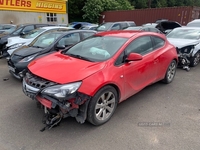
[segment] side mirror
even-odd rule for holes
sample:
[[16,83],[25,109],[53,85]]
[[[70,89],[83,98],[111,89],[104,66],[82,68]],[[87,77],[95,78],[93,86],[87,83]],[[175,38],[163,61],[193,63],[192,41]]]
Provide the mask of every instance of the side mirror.
[[25,32],[21,32],[20,35],[21,36],[25,35]]
[[57,49],[59,50],[67,48],[64,46],[66,45],[57,45],[56,48]]
[[135,53],[130,53],[126,59],[126,61],[129,61],[127,62],[132,61],[138,61],[143,59],[143,56],[139,54]]

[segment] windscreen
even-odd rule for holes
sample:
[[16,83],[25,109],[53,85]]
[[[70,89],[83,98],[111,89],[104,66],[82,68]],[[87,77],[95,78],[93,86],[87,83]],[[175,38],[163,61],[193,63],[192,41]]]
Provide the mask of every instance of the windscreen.
[[68,50],[65,54],[67,55],[74,56],[78,56],[81,58],[83,58],[91,61],[95,61],[99,62],[100,61],[104,61],[112,57],[120,48],[127,40],[127,38],[116,37],[108,36],[93,36],[77,44]]
[[101,24],[99,27],[98,26],[96,30],[99,31],[106,31],[111,27],[113,23],[105,23]]
[[62,34],[63,33],[51,32],[47,32],[49,33],[45,33],[36,38],[30,45],[30,46],[40,48],[45,48],[47,47],[56,41]]
[[40,34],[42,32],[46,30],[44,29],[36,29],[34,30],[33,30],[24,35],[21,36],[21,38],[28,39],[33,38]]

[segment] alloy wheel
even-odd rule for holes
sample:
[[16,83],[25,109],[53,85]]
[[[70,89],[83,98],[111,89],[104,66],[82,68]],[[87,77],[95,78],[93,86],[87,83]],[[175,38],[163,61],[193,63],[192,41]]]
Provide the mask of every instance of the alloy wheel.
[[95,114],[97,119],[101,121],[103,121],[109,118],[112,114],[115,108],[116,98],[114,94],[114,92],[113,94],[110,90],[109,92],[106,92],[101,95],[97,101],[95,108]]
[[167,76],[168,81],[172,81],[175,75],[176,71],[176,63],[173,61],[170,65],[168,69]]
[[200,60],[200,53],[197,53],[194,58],[193,64],[194,66],[198,65],[198,64]]

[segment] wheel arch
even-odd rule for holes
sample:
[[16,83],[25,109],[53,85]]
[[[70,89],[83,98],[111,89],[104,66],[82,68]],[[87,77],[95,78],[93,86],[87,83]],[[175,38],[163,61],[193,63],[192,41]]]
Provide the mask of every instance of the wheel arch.
[[116,91],[117,92],[118,100],[118,104],[119,102],[121,97],[121,93],[120,89],[116,84],[112,83],[107,83],[103,85],[102,86],[95,90],[95,92],[93,96],[101,89],[104,87],[109,86],[113,87]]

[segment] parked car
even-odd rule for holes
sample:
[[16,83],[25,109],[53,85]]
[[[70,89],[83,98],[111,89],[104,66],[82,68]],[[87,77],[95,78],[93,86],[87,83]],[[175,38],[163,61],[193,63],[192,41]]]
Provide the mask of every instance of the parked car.
[[[200,56],[200,28],[196,27],[178,27],[180,28],[176,28],[170,32],[167,36],[168,41],[176,47],[177,47],[177,51],[179,55],[179,60],[180,58],[179,64],[184,67],[183,69],[187,69],[187,66],[196,66],[199,64]],[[186,55],[185,56],[185,59],[182,61],[182,54]],[[181,54],[181,58],[180,56]],[[186,63],[188,64],[185,64]],[[185,67],[186,65],[186,68]]]
[[44,27],[35,29],[24,35],[12,37],[8,38],[8,42],[5,49],[4,48],[3,55],[5,57],[10,56],[15,50],[24,45],[28,45],[29,44],[36,38],[43,33],[46,32],[53,30],[64,29],[72,29],[69,27],[53,26],[47,26],[49,27]]
[[158,24],[156,23],[147,23],[142,25],[143,26],[150,26],[155,28]]
[[133,21],[122,21],[120,22],[108,22],[102,23],[102,24],[98,26],[96,30],[100,32],[104,31],[117,30],[121,30],[127,28],[127,27],[136,26],[135,22]]
[[14,31],[15,29],[16,31],[17,26],[12,24],[0,24],[0,34],[4,33],[2,34],[8,34]]
[[158,24],[159,24],[159,23],[167,21],[170,21],[167,19],[159,19],[154,22]]
[[129,27],[123,30],[136,30],[149,32],[153,32],[163,34],[161,31],[156,28],[149,26],[138,26],[134,27]]
[[95,125],[101,125],[107,122],[113,114],[117,106],[117,104],[140,91],[147,86],[158,81],[163,81],[164,83],[168,83],[172,82],[176,72],[177,58],[176,48],[168,42],[165,35],[151,32],[131,31],[123,31],[115,31],[101,32],[76,44],[67,50],[54,53],[48,55],[34,60],[28,65],[28,71],[23,80],[23,90],[25,94],[40,103],[44,108],[46,114],[46,118],[44,121],[46,124],[46,128],[51,128],[59,123],[62,119],[70,116],[75,117],[78,122],[83,123],[86,119],[91,123]]
[[26,70],[28,63],[37,57],[44,55],[53,51],[53,52],[57,50],[62,50],[82,40],[91,36],[96,33],[96,31],[88,30],[77,30],[59,29],[61,30],[53,31],[48,31],[42,34],[32,41],[29,45],[25,45],[19,48],[15,51],[13,53],[9,59],[8,57],[8,62],[9,72],[15,77],[19,79],[21,79],[20,72]]
[[88,26],[93,25],[91,23],[87,22],[70,22],[72,23],[68,23],[70,24],[67,26],[72,27],[76,29],[82,29],[80,28],[84,26]]
[[0,58],[2,58],[2,54],[5,47],[6,49],[6,46],[8,38],[16,36],[23,35],[29,32],[34,29],[46,26],[53,26],[55,25],[47,24],[22,24],[18,25],[16,30],[11,33],[6,35],[4,34],[0,35]]
[[98,26],[97,24],[93,24],[89,25],[86,25],[81,27],[80,29],[92,30],[96,30]]
[[192,21],[187,24],[186,26],[191,27],[200,27],[200,19],[196,19]]
[[162,21],[159,23],[158,24],[156,27],[158,29],[165,34],[166,34],[166,35],[174,29],[178,27],[182,27],[181,26],[178,22],[172,21]]

